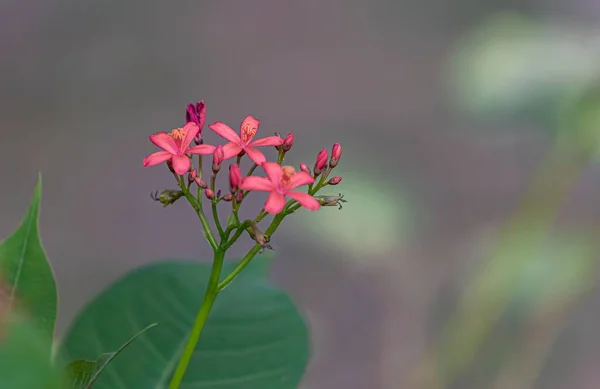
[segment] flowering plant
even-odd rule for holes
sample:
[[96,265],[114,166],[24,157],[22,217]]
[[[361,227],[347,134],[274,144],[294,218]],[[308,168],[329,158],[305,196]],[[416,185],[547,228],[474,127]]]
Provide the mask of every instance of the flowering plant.
[[[270,249],[273,235],[284,219],[302,208],[315,211],[325,206],[342,206],[344,196],[318,195],[323,188],[339,184],[343,178],[330,175],[341,159],[341,146],[335,142],[330,155],[326,147],[319,152],[312,170],[303,162],[298,169],[284,163],[294,143],[293,133],[283,137],[277,134],[256,139],[261,122],[252,116],[243,118],[239,133],[220,121],[207,127],[226,140],[226,144],[212,145],[205,142],[206,105],[203,101],[187,106],[185,126],[150,136],[150,141],[161,149],[143,159],[143,166],[166,165],[175,180],[176,188],[152,193],[151,197],[165,207],[185,198],[200,221],[203,235],[214,253],[211,267],[195,262],[169,261],[135,270],[104,291],[82,311],[52,357],[48,358],[53,338],[57,304],[56,285],[39,238],[37,227],[41,190],[40,180],[28,213],[19,229],[0,245],[0,269],[7,292],[0,300],[0,334],[7,333],[7,339],[0,348],[0,387],[21,388],[163,388],[176,389],[185,387],[254,388],[281,388],[296,387],[304,371],[309,353],[307,330],[303,320],[287,295],[267,282],[264,266],[267,256],[253,260],[266,249]],[[253,218],[240,218],[242,207],[253,192],[267,192],[266,202]],[[253,243],[238,263],[225,263],[225,255],[246,233]],[[28,338],[34,352],[20,361],[11,354],[10,339]],[[31,364],[34,358],[45,375],[36,382],[30,374],[20,374],[20,363]],[[227,188],[219,189],[217,178],[222,171],[227,173]],[[266,147],[271,147],[276,155],[274,161],[268,161]],[[73,359],[62,372],[57,373],[56,366]],[[246,173],[242,175],[242,164],[251,163]],[[246,269],[248,275],[231,284]],[[1,366],[13,366],[3,373]],[[223,208],[228,210],[228,216],[222,217]],[[270,218],[266,228],[260,225]],[[205,293],[200,300],[201,287]]]

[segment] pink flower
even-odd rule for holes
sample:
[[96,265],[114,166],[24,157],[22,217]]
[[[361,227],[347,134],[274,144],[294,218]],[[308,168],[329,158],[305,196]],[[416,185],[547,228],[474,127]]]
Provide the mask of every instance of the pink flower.
[[258,165],[260,165],[266,161],[265,155],[254,147],[263,146],[279,146],[283,144],[283,139],[277,136],[271,136],[252,141],[257,132],[260,122],[252,116],[247,116],[242,122],[240,129],[240,137],[228,126],[221,122],[216,122],[208,127],[222,137],[231,142],[224,146],[224,156],[225,160],[234,157],[243,151],[247,153],[250,159]]
[[284,196],[289,196],[305,207],[313,211],[319,210],[320,206],[319,202],[309,194],[291,190],[300,186],[313,183],[315,179],[305,172],[296,172],[294,168],[290,166],[286,166],[282,167],[278,164],[273,162],[266,162],[261,165],[266,172],[267,177],[250,176],[243,179],[240,185],[241,189],[245,190],[266,191],[270,193],[264,207],[265,211],[272,214],[280,213],[283,209],[286,201]]
[[200,145],[189,148],[189,145],[200,130],[197,124],[189,122],[182,128],[173,129],[170,133],[162,132],[157,133],[150,136],[150,141],[164,150],[154,153],[144,158],[143,163],[144,167],[153,166],[165,162],[170,161],[175,172],[180,175],[187,173],[191,166],[190,157],[186,154],[210,154],[214,152],[215,147],[210,145]]

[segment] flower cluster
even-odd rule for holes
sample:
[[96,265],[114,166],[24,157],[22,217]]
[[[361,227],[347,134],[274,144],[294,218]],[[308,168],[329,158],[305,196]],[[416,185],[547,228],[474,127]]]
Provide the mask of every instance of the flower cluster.
[[[207,127],[228,142],[222,145],[205,144],[203,133],[207,108],[203,100],[195,104],[189,104],[186,111],[186,124],[169,132],[160,132],[150,136],[150,141],[161,149],[143,159],[143,166],[151,166],[166,163],[176,179],[179,189],[175,190],[169,189],[151,196],[166,207],[183,196],[191,203],[201,219],[208,239],[214,241],[213,248],[222,248],[230,243],[230,234],[246,230],[252,238],[264,247],[268,247],[269,235],[263,234],[256,225],[268,214],[276,215],[275,227],[267,230],[271,234],[284,217],[303,207],[313,211],[319,210],[321,206],[341,206],[342,196],[315,196],[319,190],[329,185],[337,185],[343,180],[340,176],[328,177],[341,158],[342,150],[339,142],[333,145],[330,156],[326,147],[318,153],[312,172],[306,164],[300,163],[298,172],[294,167],[282,164],[294,144],[294,136],[291,132],[285,138],[278,134],[256,139],[261,121],[252,116],[245,117],[241,124],[239,134],[226,124],[218,121]],[[263,208],[255,219],[241,222],[238,217],[239,208],[246,197],[253,191],[269,192]],[[217,244],[205,218],[202,203],[204,197],[210,201],[215,224],[222,242]],[[228,166],[229,182],[228,193],[216,188],[216,178],[223,164],[234,157],[236,161]],[[217,208],[219,202],[232,202],[232,213],[225,228],[221,224]],[[208,184],[203,178],[203,155],[212,157],[211,172]],[[277,153],[277,161],[268,161],[261,148],[271,146]],[[240,164],[246,154],[252,164],[246,175],[242,175]],[[266,176],[253,175],[259,166]],[[197,189],[195,194],[190,190],[193,184]],[[194,166],[194,156],[197,156],[197,166]],[[306,185],[307,191],[298,190]]]

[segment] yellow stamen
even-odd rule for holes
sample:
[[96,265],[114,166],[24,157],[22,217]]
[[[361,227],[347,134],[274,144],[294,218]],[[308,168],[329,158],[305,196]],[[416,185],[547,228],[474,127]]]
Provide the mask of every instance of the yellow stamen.
[[174,128],[169,134],[171,137],[177,140],[182,140],[185,136],[185,131],[181,128]]
[[253,125],[249,121],[245,121],[242,126],[241,131],[241,135],[243,142],[247,142],[249,141],[256,135],[257,131],[257,126]]
[[280,179],[280,185],[284,187],[290,185],[292,176],[296,173],[295,168],[291,166],[283,166],[282,169],[282,175]]

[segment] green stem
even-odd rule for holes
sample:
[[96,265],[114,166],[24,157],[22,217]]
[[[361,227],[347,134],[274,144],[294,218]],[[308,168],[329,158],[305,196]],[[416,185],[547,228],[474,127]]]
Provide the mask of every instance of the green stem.
[[[215,195],[211,201],[211,206],[213,218],[216,227],[219,235],[222,239],[224,233],[218,214],[216,194]],[[216,172],[211,175],[210,185],[210,189],[215,193],[216,179]]]
[[225,251],[221,250],[216,250],[214,254],[214,258],[210,276],[203,300],[194,322],[190,335],[178,363],[170,383],[169,389],[178,389],[180,386],[193,355],[213,305],[217,297],[220,288],[218,288],[220,275],[223,264]]
[[180,187],[189,203],[193,207],[197,214],[200,220],[204,230],[203,234],[215,252],[218,248],[218,244],[215,239],[207,219],[203,211],[202,207],[202,203],[201,199],[196,199],[191,193],[186,186],[182,175],[182,177],[179,181]]
[[[220,291],[227,287],[245,268],[251,261],[260,250],[261,250],[262,246],[257,243],[251,249],[245,256],[231,273],[220,282],[218,286],[218,290]],[[284,212],[277,214],[265,232],[265,235],[271,236],[286,216]]]

